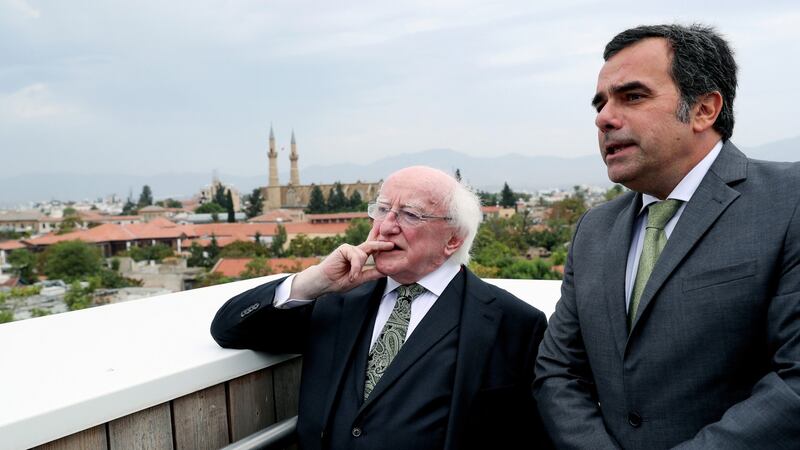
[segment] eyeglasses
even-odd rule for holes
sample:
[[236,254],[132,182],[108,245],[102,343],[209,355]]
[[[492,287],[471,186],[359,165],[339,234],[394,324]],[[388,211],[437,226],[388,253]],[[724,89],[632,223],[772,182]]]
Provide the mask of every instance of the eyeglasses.
[[415,227],[427,221],[439,219],[449,221],[452,219],[447,216],[426,215],[416,211],[405,209],[399,209],[395,210],[390,208],[389,205],[382,203],[369,203],[367,211],[369,217],[375,220],[384,220],[390,212],[394,212],[396,216],[396,221],[402,226]]

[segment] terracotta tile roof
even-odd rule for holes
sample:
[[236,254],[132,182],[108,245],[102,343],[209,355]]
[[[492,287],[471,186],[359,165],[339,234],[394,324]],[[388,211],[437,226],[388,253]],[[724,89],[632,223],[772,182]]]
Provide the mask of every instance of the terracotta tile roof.
[[163,228],[172,228],[180,226],[174,222],[173,222],[166,218],[162,217],[156,217],[148,222],[149,225],[157,226]]
[[308,235],[329,235],[344,234],[350,223],[325,223],[321,224],[303,223],[288,223],[284,225],[286,230],[287,234],[300,234],[300,233]]
[[254,236],[257,232],[263,236],[270,236],[275,235],[277,228],[277,224],[271,223],[212,223],[208,224],[195,224],[194,228],[198,236],[209,237],[213,234],[218,237],[223,236]]
[[[188,249],[193,243],[197,243],[199,246],[204,248],[209,246],[211,243],[211,238],[195,238],[191,239],[183,239],[181,242],[182,249]],[[217,245],[221,248],[226,246],[234,242],[239,241],[252,241],[251,239],[226,236],[221,237],[216,237]]]
[[139,213],[146,212],[165,212],[168,210],[163,207],[155,205],[150,205],[143,208],[139,209]]
[[[61,235],[53,233],[40,237],[24,240],[24,242],[34,246],[45,246],[71,240],[79,240],[91,243],[161,239],[182,239],[182,245],[188,248],[191,242],[197,242],[202,246],[208,245],[212,235],[216,237],[218,245],[222,247],[234,241],[252,241],[257,233],[263,236],[274,236],[277,231],[277,225],[273,223],[222,223],[195,225],[179,225],[164,218],[158,218],[146,223],[137,223],[120,225],[109,223],[85,230],[79,230]],[[288,235],[304,234],[309,235],[330,235],[343,234],[347,227],[348,223],[313,224],[307,223],[286,223],[285,227]]]
[[100,214],[94,211],[91,210],[87,211],[77,211],[77,215],[85,221],[101,221],[106,218],[111,217],[109,216]]
[[499,212],[501,208],[498,206],[481,206],[481,211],[485,213]]
[[43,214],[35,210],[29,211],[11,211],[0,213],[0,222],[20,222],[37,221],[45,217]]
[[[296,269],[302,270],[320,262],[320,258],[312,257],[306,258],[270,258],[266,260],[272,270],[273,273],[286,273],[295,272]],[[242,272],[246,269],[246,265],[254,258],[221,258],[215,265],[212,271],[230,277],[239,277]]]
[[0,283],[0,287],[11,287],[11,288],[15,287],[19,285],[19,277],[15,277],[11,276],[3,282]]
[[284,222],[288,222],[293,221],[295,217],[290,210],[282,209],[277,209],[265,213],[259,216],[254,217],[248,220],[248,222],[253,223],[264,223],[277,222],[279,221]]
[[18,240],[9,240],[0,242],[0,250],[14,250],[18,249],[27,248],[25,244]]
[[330,220],[343,219],[368,218],[367,212],[346,212],[342,213],[337,213],[315,214],[307,214],[305,218],[309,221],[320,220],[332,219]]

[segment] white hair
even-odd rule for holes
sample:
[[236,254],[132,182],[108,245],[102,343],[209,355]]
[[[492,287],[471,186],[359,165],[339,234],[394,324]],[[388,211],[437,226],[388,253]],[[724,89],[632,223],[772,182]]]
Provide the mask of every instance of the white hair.
[[470,252],[482,218],[481,205],[479,197],[468,187],[454,179],[453,188],[449,196],[445,199],[451,226],[455,227],[458,235],[464,239],[462,245],[451,257],[452,260],[461,264],[467,265],[470,260]]

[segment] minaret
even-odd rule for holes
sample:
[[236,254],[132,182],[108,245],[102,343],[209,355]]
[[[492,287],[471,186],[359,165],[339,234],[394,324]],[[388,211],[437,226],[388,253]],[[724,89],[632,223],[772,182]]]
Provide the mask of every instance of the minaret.
[[271,124],[270,128],[269,145],[268,159],[269,157],[269,182],[265,193],[264,210],[267,211],[281,208],[281,188],[279,184],[277,163],[278,157],[273,129]]
[[268,155],[269,161],[269,187],[279,186],[278,171],[277,162],[278,154],[276,150],[275,138],[272,126],[270,126],[269,147],[269,151]]
[[291,151],[289,159],[291,164],[291,171],[290,173],[291,181],[290,181],[293,186],[298,186],[300,185],[298,165],[298,155],[297,151],[295,137],[294,132],[292,129],[291,144]]

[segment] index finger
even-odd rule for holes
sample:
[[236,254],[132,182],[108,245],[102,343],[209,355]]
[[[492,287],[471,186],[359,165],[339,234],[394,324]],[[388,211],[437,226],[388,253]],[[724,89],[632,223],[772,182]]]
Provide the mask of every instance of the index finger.
[[386,241],[382,241],[368,240],[359,245],[358,248],[365,252],[368,255],[372,254],[377,252],[390,250],[394,248],[394,243]]

